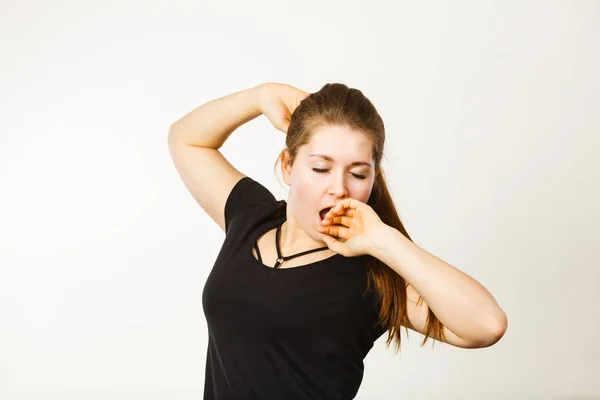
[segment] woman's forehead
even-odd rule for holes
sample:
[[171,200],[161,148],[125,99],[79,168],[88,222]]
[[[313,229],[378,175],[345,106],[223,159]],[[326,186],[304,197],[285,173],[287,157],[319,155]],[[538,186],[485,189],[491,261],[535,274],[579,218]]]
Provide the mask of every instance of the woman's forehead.
[[368,136],[363,132],[359,130],[353,129],[349,127],[340,125],[330,125],[326,126],[321,126],[316,128],[312,133],[311,138],[311,142],[327,142],[327,141],[344,139],[349,140],[358,140],[369,141]]
[[366,135],[355,131],[344,131],[339,129],[331,131],[320,131],[313,135],[313,139],[300,150],[307,160],[323,160],[335,163],[360,165],[365,163],[372,166],[372,144]]

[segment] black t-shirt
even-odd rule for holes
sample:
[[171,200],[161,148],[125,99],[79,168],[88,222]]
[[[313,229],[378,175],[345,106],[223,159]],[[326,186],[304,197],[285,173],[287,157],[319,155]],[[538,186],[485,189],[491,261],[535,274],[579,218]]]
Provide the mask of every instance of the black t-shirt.
[[209,335],[205,379],[204,400],[253,399],[275,399],[279,400],[314,399],[338,400],[354,398],[362,381],[364,368],[363,360],[377,339],[386,331],[377,324],[376,297],[372,288],[365,293],[367,281],[365,257],[346,257],[338,253],[323,260],[291,268],[275,269],[258,261],[252,253],[253,244],[262,235],[285,221],[287,203],[283,200],[277,201],[271,192],[258,182],[246,176],[236,183],[228,197],[224,211],[226,230],[225,240],[205,284],[202,299]]

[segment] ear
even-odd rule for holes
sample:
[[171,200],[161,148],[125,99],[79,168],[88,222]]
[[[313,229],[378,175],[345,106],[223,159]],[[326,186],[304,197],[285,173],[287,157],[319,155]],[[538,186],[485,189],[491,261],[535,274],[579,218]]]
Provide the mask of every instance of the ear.
[[281,157],[281,172],[285,183],[289,186],[291,185],[291,163],[292,159],[288,149],[286,149],[282,152]]

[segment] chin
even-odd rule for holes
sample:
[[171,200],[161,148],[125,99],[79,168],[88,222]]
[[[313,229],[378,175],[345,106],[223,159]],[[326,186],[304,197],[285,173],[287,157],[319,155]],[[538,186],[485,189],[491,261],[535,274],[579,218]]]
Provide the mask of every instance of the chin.
[[315,240],[320,241],[322,242],[323,240],[322,239],[324,235],[324,234],[316,230],[313,232],[315,232],[313,236],[312,234],[312,238]]

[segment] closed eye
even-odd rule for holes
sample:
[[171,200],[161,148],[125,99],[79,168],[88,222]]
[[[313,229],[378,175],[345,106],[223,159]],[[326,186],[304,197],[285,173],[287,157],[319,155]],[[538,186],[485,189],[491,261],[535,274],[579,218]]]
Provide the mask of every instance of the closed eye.
[[[330,171],[326,169],[323,169],[313,168],[313,172],[314,171],[318,173],[324,173]],[[366,179],[366,175],[356,174],[353,173],[352,175],[359,179]]]

